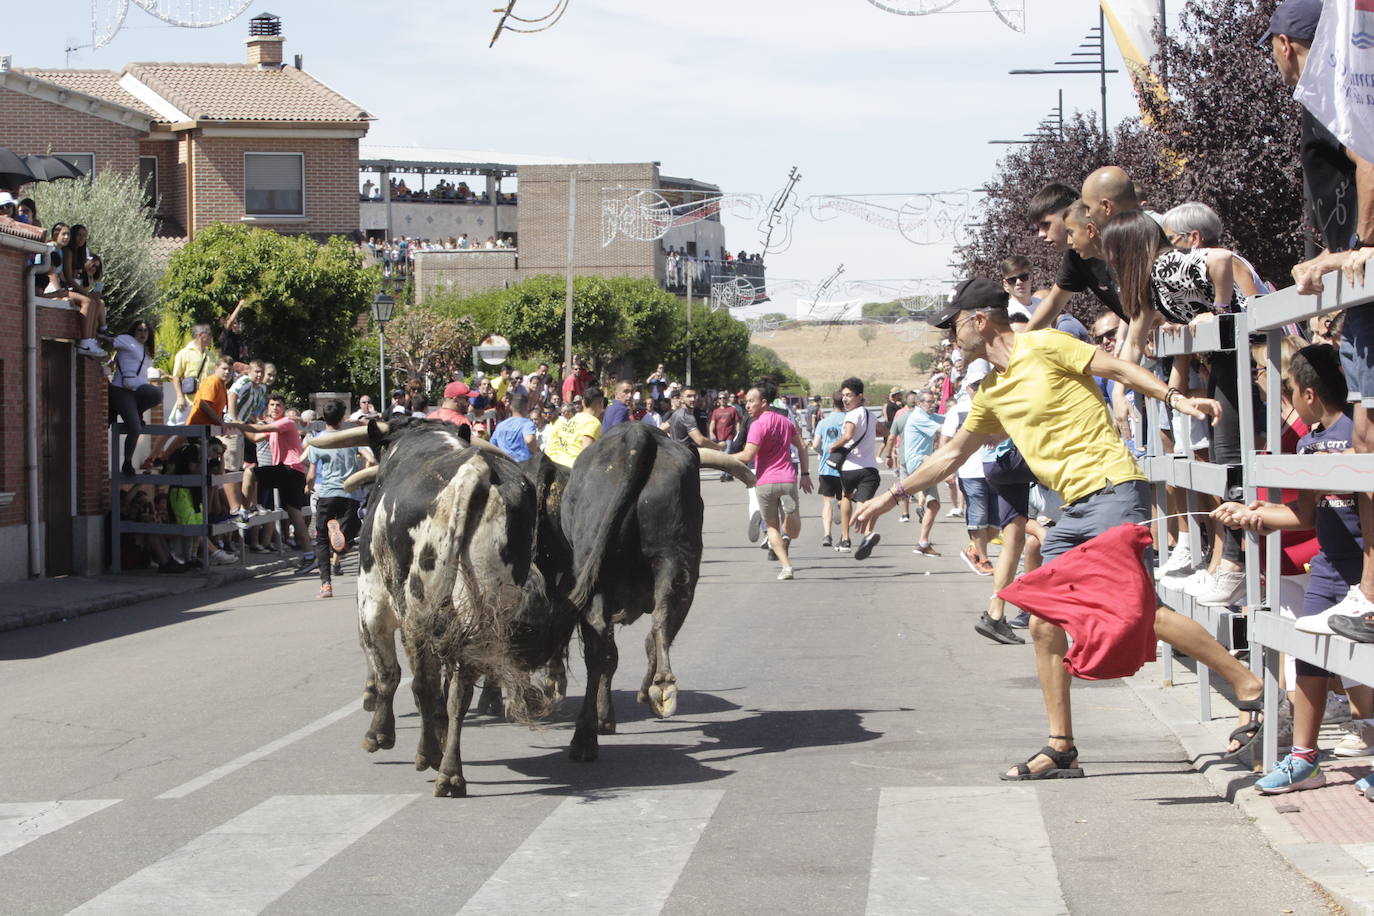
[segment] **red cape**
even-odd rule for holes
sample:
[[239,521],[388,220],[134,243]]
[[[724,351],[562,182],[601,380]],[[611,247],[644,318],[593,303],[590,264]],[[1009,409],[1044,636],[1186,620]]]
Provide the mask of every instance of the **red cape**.
[[1152,579],[1143,562],[1143,552],[1153,542],[1147,527],[1124,523],[1072,549],[1041,568],[1018,579],[998,593],[1001,598],[1045,620],[1065,628],[1073,642],[1063,662],[1070,675],[1085,679],[1108,679],[1130,676],[1156,657],[1155,619],[1157,600]]

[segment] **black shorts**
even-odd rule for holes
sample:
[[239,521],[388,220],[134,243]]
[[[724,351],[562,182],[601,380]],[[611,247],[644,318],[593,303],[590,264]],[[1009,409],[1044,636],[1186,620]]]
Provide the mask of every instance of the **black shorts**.
[[841,477],[838,475],[820,475],[817,479],[818,495],[823,498],[838,498],[841,494]]
[[[305,474],[287,465],[259,466],[256,473],[260,493],[276,490],[279,494],[284,505],[297,509],[303,508],[307,503],[305,492]],[[265,499],[260,499],[264,506],[268,505]]]
[[875,495],[880,482],[880,475],[877,468],[863,468],[855,470],[842,470],[841,479],[844,496],[855,502],[863,502],[871,499]]
[[328,521],[337,520],[340,524],[346,539],[350,544],[354,542],[362,524],[357,512],[362,502],[348,497],[321,497],[317,503],[317,512],[315,518],[317,538],[324,543],[328,538]]

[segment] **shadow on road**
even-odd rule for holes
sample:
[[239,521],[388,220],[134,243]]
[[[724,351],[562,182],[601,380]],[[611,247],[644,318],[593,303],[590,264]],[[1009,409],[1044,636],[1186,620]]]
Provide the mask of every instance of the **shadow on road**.
[[[679,714],[670,719],[654,720],[662,725],[649,734],[662,738],[654,742],[634,741],[637,736],[611,735],[599,737],[600,759],[590,764],[572,762],[564,745],[540,755],[488,760],[472,759],[472,764],[504,766],[528,779],[485,781],[477,768],[467,774],[474,786],[512,786],[512,794],[574,794],[586,791],[685,785],[721,779],[733,771],[713,766],[740,758],[810,748],[856,744],[880,739],[884,733],[863,727],[863,717],[878,710],[836,709],[802,710],[746,710],[731,701],[699,690],[680,693]],[[620,725],[636,720],[625,714],[639,707],[630,691],[616,691],[615,700]],[[740,717],[699,719],[695,716],[743,712]],[[563,738],[571,737],[565,728],[557,733]],[[641,712],[638,719],[652,718]]]

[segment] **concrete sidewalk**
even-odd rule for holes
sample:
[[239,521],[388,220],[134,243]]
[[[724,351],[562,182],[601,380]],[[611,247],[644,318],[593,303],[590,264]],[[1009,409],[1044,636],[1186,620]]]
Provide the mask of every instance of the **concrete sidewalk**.
[[1336,725],[1323,726],[1320,743],[1327,752],[1322,763],[1328,782],[1321,788],[1271,796],[1260,795],[1253,787],[1259,772],[1220,756],[1236,723],[1235,710],[1225,695],[1212,691],[1212,720],[1200,722],[1198,683],[1190,661],[1175,658],[1173,686],[1163,687],[1160,662],[1155,662],[1127,681],[1143,702],[1176,736],[1198,771],[1206,778],[1218,795],[1237,805],[1258,827],[1273,848],[1305,876],[1319,885],[1348,913],[1374,916],[1374,805],[1353,788],[1354,781],[1374,769],[1374,758],[1336,758],[1328,752],[1342,734]]
[[246,579],[294,569],[300,563],[297,556],[261,560],[259,555],[250,554],[250,565],[213,566],[205,573],[197,569],[180,574],[160,574],[151,570],[142,570],[92,577],[66,577],[9,582],[3,584],[5,598],[0,609],[0,632],[61,621],[88,614],[115,609],[167,596],[214,588]]

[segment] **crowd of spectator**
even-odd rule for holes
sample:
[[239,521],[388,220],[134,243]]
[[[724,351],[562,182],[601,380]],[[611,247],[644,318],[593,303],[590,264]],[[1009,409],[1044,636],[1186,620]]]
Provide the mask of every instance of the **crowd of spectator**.
[[[466,204],[488,205],[493,202],[488,191],[474,192],[463,180],[456,184],[443,178],[432,188],[410,189],[404,179],[398,180],[393,177],[390,181],[391,200],[400,201],[417,201]],[[363,183],[360,193],[360,201],[378,201],[383,199],[381,186],[369,179]],[[504,194],[497,192],[496,203],[513,205],[517,203],[517,193]]]
[[407,237],[403,236],[392,240],[369,238],[360,245],[370,263],[382,265],[384,277],[403,277],[413,272],[415,253],[425,251],[453,251],[504,250],[516,248],[515,236],[510,234],[488,235],[485,240],[469,237],[465,232],[458,235],[437,239]]
[[690,284],[693,291],[702,295],[709,294],[711,284],[727,277],[741,277],[762,279],[764,275],[764,260],[762,254],[752,254],[741,251],[733,254],[722,246],[718,251],[706,250],[698,254],[690,254],[684,246],[662,246],[665,259],[665,287],[671,290],[684,290]]

